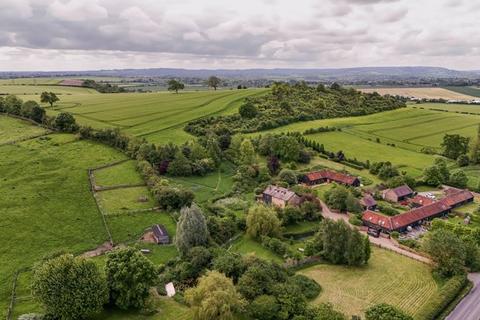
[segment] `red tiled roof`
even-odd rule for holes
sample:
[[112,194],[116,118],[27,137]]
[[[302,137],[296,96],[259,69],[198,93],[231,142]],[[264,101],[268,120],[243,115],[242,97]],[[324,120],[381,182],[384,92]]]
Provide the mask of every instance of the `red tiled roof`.
[[343,174],[341,173],[328,170],[320,170],[322,171],[311,172],[307,174],[306,175],[307,179],[311,181],[313,181],[321,179],[327,179],[345,184],[352,185],[358,178],[354,176]]
[[382,227],[388,230],[393,230],[391,217],[385,216],[379,213],[370,210],[366,210],[363,214],[362,216],[362,220]]
[[403,185],[396,188],[390,189],[399,197],[401,197],[409,195],[413,193],[412,189],[407,185]]
[[392,217],[391,219],[392,221],[393,229],[397,229],[405,227],[417,222],[431,217],[437,215],[450,209],[450,206],[440,201],[432,204],[420,207]]
[[454,193],[452,193],[446,197],[441,200],[439,200],[447,205],[452,207],[459,204],[463,202],[474,198],[473,194],[470,191],[466,190],[461,190]]
[[414,203],[422,206],[429,205],[435,202],[435,200],[421,195],[417,195],[409,201],[412,203]]

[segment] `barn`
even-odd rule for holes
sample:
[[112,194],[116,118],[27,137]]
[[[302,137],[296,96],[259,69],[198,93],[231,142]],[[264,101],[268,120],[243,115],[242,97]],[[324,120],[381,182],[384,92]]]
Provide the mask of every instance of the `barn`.
[[304,182],[308,185],[314,185],[318,184],[334,182],[345,185],[350,186],[356,187],[360,186],[360,181],[357,177],[337,172],[329,170],[323,170],[307,173],[304,178]]
[[407,185],[403,185],[392,189],[388,189],[383,192],[383,198],[386,200],[393,202],[399,202],[407,199],[408,198],[413,196],[414,194],[413,190]]
[[152,226],[153,237],[156,243],[159,244],[168,244],[170,243],[170,239],[167,231],[164,225],[159,224],[155,224],[157,225]]

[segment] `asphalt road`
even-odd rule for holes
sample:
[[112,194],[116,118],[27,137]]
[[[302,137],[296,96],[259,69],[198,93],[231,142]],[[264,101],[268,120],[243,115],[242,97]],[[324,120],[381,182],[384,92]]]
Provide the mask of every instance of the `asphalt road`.
[[464,298],[456,307],[446,319],[447,320],[480,320],[480,273],[472,273],[467,276],[473,282],[474,286],[468,295],[464,297]]

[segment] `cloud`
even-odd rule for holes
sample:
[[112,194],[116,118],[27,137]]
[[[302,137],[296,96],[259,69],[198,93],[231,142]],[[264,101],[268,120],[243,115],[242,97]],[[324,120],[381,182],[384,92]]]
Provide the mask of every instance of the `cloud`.
[[[0,5],[0,69],[7,70],[18,68],[40,69],[44,68],[69,69],[123,67],[176,67],[250,67],[273,66],[338,67],[370,65],[391,65],[436,64],[457,68],[479,68],[480,37],[477,31],[476,4],[469,1],[453,0],[425,0],[421,1],[391,0],[302,0],[301,4],[290,0],[246,0],[226,3],[221,0],[185,0],[173,2],[166,0],[1,0]],[[47,57],[58,61],[52,64],[46,62]],[[24,59],[19,52],[25,52]]]

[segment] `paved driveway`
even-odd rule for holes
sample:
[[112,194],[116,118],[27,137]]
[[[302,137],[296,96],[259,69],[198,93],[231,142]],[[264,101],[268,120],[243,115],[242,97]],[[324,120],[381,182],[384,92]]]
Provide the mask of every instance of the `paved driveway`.
[[460,302],[452,312],[445,320],[480,320],[480,291],[479,287],[480,283],[480,273],[472,273],[467,276],[473,282],[474,286],[468,295]]

